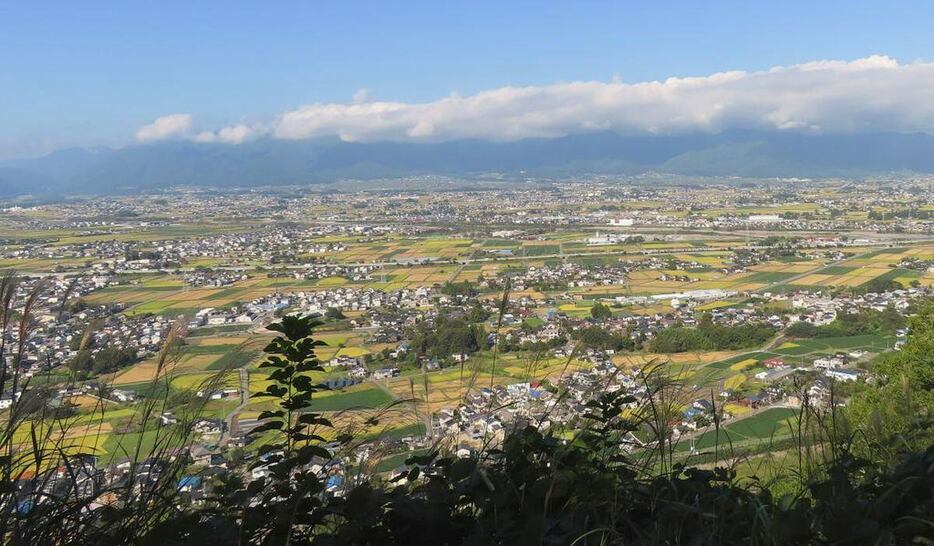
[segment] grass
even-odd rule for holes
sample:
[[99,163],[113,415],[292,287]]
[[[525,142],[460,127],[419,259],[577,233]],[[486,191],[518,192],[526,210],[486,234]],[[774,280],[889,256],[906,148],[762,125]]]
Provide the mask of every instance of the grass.
[[797,273],[768,271],[759,271],[741,279],[745,283],[767,283],[780,282],[788,279],[794,277]]
[[793,343],[785,343],[773,351],[781,355],[798,356],[814,353],[829,352],[840,350],[850,350],[860,348],[870,349],[877,352],[890,346],[894,342],[893,338],[875,334],[865,334],[867,335],[818,338],[797,340]]
[[219,334],[241,332],[248,330],[251,325],[222,325],[224,326],[202,327],[190,330],[187,337],[207,337]]
[[483,244],[484,247],[512,247],[519,246],[517,242],[511,240],[501,239],[487,239]]
[[[789,419],[793,419],[796,415],[796,410],[789,408],[770,408],[750,417],[738,420],[725,426],[719,433],[719,443],[721,447],[729,443],[764,441],[774,437],[782,437],[791,433],[786,424]],[[709,449],[718,444],[718,436],[716,432],[711,430],[704,433],[697,437],[694,442],[696,449]],[[678,447],[679,450],[690,448],[690,442],[682,440]]]
[[860,268],[849,266],[843,266],[836,265],[832,266],[828,266],[818,271],[823,274],[838,275],[842,275],[850,273]]
[[865,286],[874,281],[889,281],[901,277],[908,279],[920,278],[922,276],[921,272],[915,270],[900,268],[893,268],[884,273],[859,285],[860,287]]
[[523,253],[527,256],[533,256],[552,255],[559,254],[561,249],[560,245],[529,245],[523,247]]
[[241,345],[234,343],[232,344],[216,344],[212,345],[200,344],[189,344],[185,345],[179,349],[179,352],[184,355],[225,355],[236,351]]
[[318,397],[313,399],[310,407],[310,411],[340,411],[359,408],[366,408],[371,409],[383,407],[396,400],[383,390],[377,387],[368,387],[363,389],[336,393],[329,396]]
[[207,368],[209,370],[236,369],[240,368],[252,362],[262,352],[253,350],[246,351],[232,351],[225,354],[217,360],[210,364]]
[[423,455],[429,452],[425,449],[420,449],[409,452],[399,453],[383,457],[376,466],[375,471],[380,473],[385,472],[389,472],[405,465],[405,461],[410,457]]
[[[102,449],[112,460],[117,461],[133,459],[142,460],[148,457],[152,453],[158,451],[157,446],[161,448],[168,447],[179,447],[181,436],[166,429],[154,429],[141,432],[129,432],[120,434],[114,433],[110,434],[103,443]],[[99,454],[106,460],[105,455]],[[137,450],[140,455],[136,456]]]
[[729,369],[732,365],[749,360],[761,361],[769,356],[767,353],[761,352],[754,352],[752,353],[746,353],[712,363],[708,367],[716,369]]

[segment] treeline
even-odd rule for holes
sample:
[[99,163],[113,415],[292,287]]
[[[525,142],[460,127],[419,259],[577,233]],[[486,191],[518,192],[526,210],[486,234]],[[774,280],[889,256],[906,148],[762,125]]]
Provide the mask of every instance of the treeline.
[[727,326],[714,324],[709,317],[704,316],[696,328],[677,326],[670,327],[658,332],[649,344],[650,351],[658,353],[674,353],[703,350],[731,350],[749,348],[761,345],[775,335],[776,330],[770,326],[755,324],[747,324],[736,326]]
[[87,377],[114,372],[128,366],[136,361],[137,355],[135,348],[129,347],[120,348],[116,347],[105,347],[95,353],[88,349],[79,350],[69,363],[69,368],[81,377]]
[[818,326],[808,322],[800,321],[792,324],[784,331],[787,336],[798,338],[812,338],[839,337],[874,334],[885,335],[891,335],[908,324],[906,318],[892,306],[881,311],[871,310],[863,310],[856,313],[839,313],[832,323]]
[[928,220],[934,218],[934,211],[925,209],[911,208],[900,208],[900,209],[885,211],[885,212],[873,210],[868,212],[868,219],[873,220],[881,220],[897,218],[902,219],[909,218],[915,220]]
[[573,339],[578,340],[583,346],[596,349],[620,351],[633,351],[636,347],[636,343],[626,332],[611,332],[599,326],[591,326],[577,331],[573,331],[571,335]]
[[469,281],[465,280],[466,281],[454,282],[449,281],[442,284],[441,292],[446,295],[452,297],[457,296],[468,297],[477,295],[478,292],[473,284]]
[[442,315],[435,320],[433,324],[423,323],[417,326],[411,336],[412,342],[412,355],[426,355],[434,358],[443,359],[447,358],[454,354],[470,354],[487,347],[487,334],[482,324],[471,323],[461,318],[452,318]]

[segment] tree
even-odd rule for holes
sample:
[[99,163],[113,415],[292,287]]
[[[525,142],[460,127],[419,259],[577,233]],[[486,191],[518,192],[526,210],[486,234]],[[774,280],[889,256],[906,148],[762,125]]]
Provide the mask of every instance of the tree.
[[118,370],[133,362],[136,358],[136,350],[132,348],[119,348],[110,346],[103,348],[95,355],[92,370],[93,374],[101,374],[110,373]]
[[84,376],[110,373],[118,370],[133,362],[137,356],[135,348],[119,348],[110,346],[102,349],[95,354],[89,349],[79,350],[69,363],[69,368],[78,373],[86,375]]
[[446,358],[454,354],[471,354],[486,347],[486,332],[481,324],[470,324],[461,319],[452,319],[440,316],[433,327],[423,324],[417,329],[413,338],[413,347],[418,354],[425,354],[437,358]]
[[84,299],[79,297],[68,304],[68,308],[69,312],[73,313],[79,313],[87,309],[88,305]]
[[342,319],[346,318],[341,309],[336,307],[329,307],[326,311],[324,315],[327,318],[338,320],[342,320]]
[[697,328],[689,328],[681,326],[669,327],[657,333],[651,344],[651,351],[661,353],[675,353],[696,350],[731,350],[751,347],[761,345],[774,335],[775,330],[769,326],[754,324],[746,324],[732,327],[714,324],[706,314],[700,320]]
[[791,337],[800,338],[811,338],[817,336],[819,332],[819,330],[817,326],[811,323],[803,321],[798,321],[788,326],[785,331],[785,334]]
[[610,332],[603,328],[596,326],[592,326],[581,330],[577,333],[577,337],[585,346],[597,349],[612,349],[617,351],[624,350],[632,350],[634,347],[634,343],[629,336],[622,335],[614,332]]
[[472,323],[479,323],[484,322],[490,317],[491,313],[485,309],[480,302],[475,302],[468,313],[467,320]]
[[597,302],[592,306],[590,311],[591,317],[598,321],[602,321],[612,317],[613,315],[612,311],[607,305]]
[[470,282],[465,280],[460,282],[447,282],[442,286],[441,291],[444,294],[450,296],[463,296],[465,297],[477,295],[477,291]]
[[259,368],[273,370],[269,375],[271,383],[264,391],[253,396],[271,398],[277,402],[278,409],[262,411],[258,417],[263,423],[251,431],[252,436],[273,435],[261,450],[261,459],[252,466],[266,465],[270,474],[251,483],[246,488],[238,489],[227,498],[230,519],[239,518],[246,536],[264,537],[263,542],[273,544],[304,543],[310,540],[315,525],[325,516],[324,477],[310,467],[313,460],[332,461],[332,453],[324,445],[326,441],[319,431],[334,426],[320,414],[309,411],[314,393],[328,389],[325,385],[314,383],[308,373],[324,371],[314,350],[325,343],[312,338],[313,327],[322,324],[310,317],[290,315],[266,328],[281,333],[263,349],[268,356]]
[[881,453],[888,452],[893,457],[900,455],[904,449],[922,449],[934,441],[934,365],[934,304],[929,303],[922,307],[910,323],[910,335],[906,344],[900,351],[881,355],[871,363],[872,371],[881,377],[883,385],[857,393],[850,401],[847,412],[854,427],[864,430],[865,448]]
[[93,355],[89,349],[84,349],[77,352],[77,354],[73,357],[69,363],[69,368],[76,372],[82,372],[86,374],[90,372],[94,363]]

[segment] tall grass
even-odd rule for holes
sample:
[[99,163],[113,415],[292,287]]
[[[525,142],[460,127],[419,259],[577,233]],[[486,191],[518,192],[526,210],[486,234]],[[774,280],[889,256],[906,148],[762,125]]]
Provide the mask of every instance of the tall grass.
[[[518,421],[498,435],[486,431],[477,441],[478,451],[466,467],[450,461],[459,438],[434,437],[430,405],[432,384],[426,372],[409,380],[409,397],[376,409],[356,408],[330,414],[327,419],[288,439],[285,457],[315,442],[328,442],[328,450],[315,452],[325,465],[348,460],[341,494],[384,495],[367,517],[375,517],[399,503],[432,500],[440,483],[456,492],[453,513],[458,518],[488,518],[489,502],[505,502],[492,512],[521,509],[547,521],[562,520],[565,507],[601,517],[598,523],[574,522],[584,530],[566,541],[577,544],[617,543],[625,536],[638,536],[643,543],[663,543],[679,533],[697,533],[698,540],[728,542],[739,535],[730,520],[740,509],[752,511],[749,534],[768,544],[781,544],[770,495],[758,495],[772,487],[795,503],[813,499],[816,485],[835,479],[834,472],[852,462],[854,446],[864,432],[852,429],[832,387],[828,403],[820,405],[805,394],[786,436],[771,438],[754,448],[733,445],[716,392],[705,393],[713,404],[714,447],[701,453],[682,453],[674,431],[685,407],[700,395],[669,362],[650,361],[637,376],[642,388],[639,397],[608,389],[621,370],[594,385],[582,416],[561,426],[547,426],[557,408],[572,396],[562,384],[587,346],[578,341],[549,385],[551,401],[538,422]],[[33,312],[42,284],[18,303],[16,277],[10,273],[0,280],[0,386],[24,392],[0,418],[0,537],[12,544],[127,544],[157,537],[176,521],[202,525],[219,517],[239,527],[241,534],[266,524],[249,519],[258,498],[281,502],[281,494],[242,489],[239,504],[227,504],[219,493],[203,508],[191,509],[181,492],[178,479],[192,471],[188,450],[199,441],[191,426],[205,415],[208,398],[176,393],[172,385],[175,367],[184,354],[184,327],[174,324],[155,360],[154,372],[143,390],[150,394],[137,403],[118,431],[136,433],[136,440],[120,444],[104,458],[93,450],[108,434],[108,391],[113,389],[113,377],[91,396],[95,402],[78,413],[46,404],[49,387],[19,376],[25,341],[36,327]],[[385,455],[378,441],[404,418],[427,424],[428,455],[410,458],[406,472],[393,478],[413,481],[409,489],[387,485],[378,465]],[[488,371],[479,360],[460,364],[460,404],[476,389],[496,387],[500,343],[493,345]],[[625,529],[638,520],[631,512],[639,500],[660,513],[681,514],[668,529]],[[346,522],[346,504],[336,503],[324,520],[308,523],[299,512],[288,514],[288,525],[338,532]],[[630,489],[598,499],[585,490],[601,484],[568,484],[568,476],[603,477]],[[509,304],[510,285],[508,280],[499,301],[493,334],[499,342]],[[535,380],[547,355],[541,351],[526,355],[524,379]],[[282,428],[301,422],[307,406],[284,406]],[[222,369],[192,390],[220,390],[230,369]],[[317,503],[328,503],[326,494],[288,487],[274,491],[297,491]],[[533,477],[509,466],[516,460],[536,465]],[[491,397],[484,416],[493,416],[510,405],[496,405]],[[283,474],[284,483],[306,471],[303,463]],[[94,326],[88,327],[78,348],[89,348]],[[57,387],[69,389],[80,383],[74,374]],[[170,411],[180,420],[167,426],[159,417]],[[780,464],[766,463],[770,449],[780,455]],[[293,394],[290,386],[303,382],[290,375],[287,404]],[[119,476],[101,474],[100,468],[118,468]],[[536,527],[529,536],[546,536],[547,530]],[[704,494],[710,505],[690,505]],[[253,539],[279,535],[243,536],[240,543]],[[576,497],[567,490],[572,486],[584,488]],[[456,468],[465,475],[455,479],[448,474]],[[307,386],[309,399],[321,386]],[[45,365],[49,377],[56,362]],[[701,489],[712,482],[721,488]],[[284,503],[295,509],[303,503]]]

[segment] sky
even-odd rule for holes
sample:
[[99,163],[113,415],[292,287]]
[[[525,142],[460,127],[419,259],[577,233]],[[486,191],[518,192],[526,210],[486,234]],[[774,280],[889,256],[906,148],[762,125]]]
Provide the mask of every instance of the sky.
[[211,2],[98,2],[93,0],[32,2],[0,0],[0,159],[33,156],[72,146],[119,146],[174,138],[235,144],[254,138],[310,138],[334,133],[347,140],[440,140],[464,137],[498,139],[550,136],[604,129],[631,132],[717,131],[737,127],[833,132],[934,130],[934,107],[926,104],[934,89],[934,33],[930,32],[934,3],[838,1],[600,2],[413,2]]

